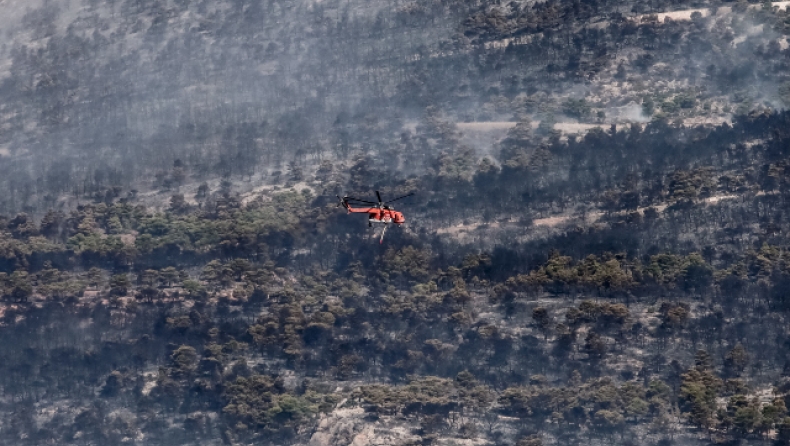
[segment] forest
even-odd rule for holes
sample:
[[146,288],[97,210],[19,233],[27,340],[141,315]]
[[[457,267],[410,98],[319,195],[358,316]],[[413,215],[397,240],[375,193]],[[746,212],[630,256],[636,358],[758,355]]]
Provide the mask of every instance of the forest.
[[[429,445],[790,444],[790,110],[790,11],[781,3],[596,0],[582,2],[334,1],[75,0],[20,10],[0,3],[7,38],[0,49],[0,327],[0,443],[12,445]],[[389,230],[382,244],[363,216],[347,215],[336,195],[372,199],[375,190],[390,198],[415,193],[397,204],[408,222]]]

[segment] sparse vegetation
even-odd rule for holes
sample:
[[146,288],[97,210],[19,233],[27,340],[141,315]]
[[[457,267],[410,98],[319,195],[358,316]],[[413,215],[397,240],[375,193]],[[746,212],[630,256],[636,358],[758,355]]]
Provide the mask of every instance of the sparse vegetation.
[[[0,319],[0,444],[351,444],[364,433],[386,444],[468,444],[536,446],[555,444],[788,443],[790,439],[788,333],[790,284],[789,201],[790,113],[770,108],[787,99],[788,10],[746,3],[714,5],[602,2],[366,2],[121,1],[33,7],[7,29],[9,38],[0,53],[0,191]],[[342,214],[334,195],[366,195],[376,189],[391,197],[417,192],[403,207],[408,225],[390,231],[383,246],[371,242],[365,223]]]

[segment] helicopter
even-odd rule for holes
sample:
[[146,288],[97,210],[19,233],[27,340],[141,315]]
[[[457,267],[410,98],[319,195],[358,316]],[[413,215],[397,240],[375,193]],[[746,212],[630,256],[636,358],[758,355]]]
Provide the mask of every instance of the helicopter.
[[[338,196],[341,205],[350,213],[368,213],[368,226],[372,227],[373,223],[380,223],[384,225],[380,239],[381,245],[387,228],[390,223],[398,225],[405,223],[405,218],[402,213],[397,211],[388,204],[414,195],[414,192],[385,202],[382,199],[379,191],[375,191],[378,202],[367,201],[347,196],[341,198]],[[369,205],[368,207],[353,207],[351,202]]]

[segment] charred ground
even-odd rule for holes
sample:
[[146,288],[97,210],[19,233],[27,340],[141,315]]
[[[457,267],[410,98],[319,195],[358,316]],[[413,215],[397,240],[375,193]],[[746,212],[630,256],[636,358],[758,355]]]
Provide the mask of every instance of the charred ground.
[[[6,444],[428,444],[509,444],[789,442],[788,300],[790,115],[780,110],[787,95],[787,14],[784,4],[631,4],[622,2],[497,4],[450,2],[349,5],[325,2],[88,2],[32,10],[9,28],[12,40],[3,48],[0,163],[7,216],[0,220],[1,409],[0,438]],[[363,222],[337,208],[335,194],[367,195],[375,189],[387,196],[416,195],[398,206],[409,220],[379,247]],[[464,136],[469,127],[490,133]]]

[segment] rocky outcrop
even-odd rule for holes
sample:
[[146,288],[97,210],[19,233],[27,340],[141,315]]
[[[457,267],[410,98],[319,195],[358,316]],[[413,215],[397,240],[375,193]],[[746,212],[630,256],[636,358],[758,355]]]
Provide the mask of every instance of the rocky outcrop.
[[318,427],[312,436],[307,446],[372,446],[399,445],[411,440],[419,439],[419,437],[411,433],[412,428],[403,421],[399,422],[395,420],[382,418],[375,421],[367,420],[363,408],[340,408],[325,416],[319,423]]

